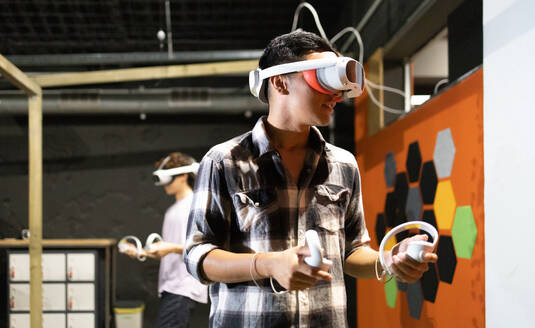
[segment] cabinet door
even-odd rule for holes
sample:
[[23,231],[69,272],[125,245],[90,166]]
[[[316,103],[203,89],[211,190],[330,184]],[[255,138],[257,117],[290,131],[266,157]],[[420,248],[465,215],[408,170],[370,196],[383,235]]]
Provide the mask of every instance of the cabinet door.
[[66,292],[65,288],[66,288],[64,283],[45,283],[42,288],[43,298],[43,311],[65,311],[66,307]]
[[43,253],[42,258],[43,281],[64,281],[66,276],[65,254],[61,253]]
[[12,281],[29,281],[30,277],[29,258],[29,254],[9,254],[9,279]]
[[29,313],[19,314],[21,313],[17,313],[15,314],[10,314],[10,321],[9,328],[30,328],[30,315]]
[[43,313],[43,323],[42,321],[43,328],[62,328],[66,327],[66,314],[64,313]]
[[67,328],[95,328],[95,315],[92,313],[68,313],[67,316]]
[[67,276],[68,280],[73,281],[95,281],[95,253],[68,253],[67,256]]
[[95,285],[92,283],[72,283],[68,285],[68,310],[77,311],[93,311],[95,308]]
[[29,311],[30,307],[29,308],[30,296],[30,289],[29,284],[10,284],[9,289],[9,308],[13,311]]

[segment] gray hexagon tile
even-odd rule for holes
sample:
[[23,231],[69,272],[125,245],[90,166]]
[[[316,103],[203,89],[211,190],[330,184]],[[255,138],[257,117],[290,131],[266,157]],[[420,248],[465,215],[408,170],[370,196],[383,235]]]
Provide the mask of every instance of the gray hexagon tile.
[[448,128],[438,132],[435,145],[433,158],[437,173],[439,179],[449,177],[451,174],[453,164],[456,150],[454,142],[452,137],[451,130]]
[[417,220],[420,218],[422,210],[422,199],[419,187],[413,187],[409,189],[408,194],[406,206],[407,221]]
[[409,307],[410,316],[414,318],[419,319],[421,314],[423,303],[423,292],[420,280],[416,281],[416,282],[408,284],[407,293],[407,299]]
[[390,188],[394,186],[396,174],[396,169],[397,171],[395,157],[393,152],[389,152],[386,156],[385,163],[384,172],[386,184],[388,188]]

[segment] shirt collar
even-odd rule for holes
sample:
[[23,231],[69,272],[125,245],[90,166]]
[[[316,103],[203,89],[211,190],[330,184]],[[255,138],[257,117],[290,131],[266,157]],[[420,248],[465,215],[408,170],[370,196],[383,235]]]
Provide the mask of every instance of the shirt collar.
[[[257,122],[254,127],[252,131],[252,140],[253,144],[257,151],[258,157],[260,157],[269,152],[275,151],[276,150],[268,135],[265,127],[265,123],[267,120],[267,116],[262,116]],[[308,145],[310,147],[320,154],[323,150],[326,142],[318,129],[313,125],[310,130]]]

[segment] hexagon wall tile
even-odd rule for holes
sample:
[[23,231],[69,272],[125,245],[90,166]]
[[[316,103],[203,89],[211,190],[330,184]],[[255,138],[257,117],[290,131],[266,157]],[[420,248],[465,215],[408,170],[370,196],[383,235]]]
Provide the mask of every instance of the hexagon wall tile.
[[377,243],[380,244],[385,235],[386,229],[386,224],[384,215],[381,213],[380,212],[377,216],[376,224],[375,229],[376,227],[376,231]]
[[386,301],[387,305],[391,308],[395,308],[398,291],[396,281],[395,279],[390,279],[389,281],[384,284],[384,286]]
[[451,130],[448,128],[439,132],[438,132],[436,140],[433,158],[437,170],[437,174],[439,178],[444,178],[449,177],[451,173],[456,151],[455,145],[452,137]]
[[478,232],[474,219],[471,207],[469,206],[462,206],[457,208],[452,229],[452,237],[457,257],[461,258],[470,259],[472,255]]
[[409,146],[406,163],[406,167],[410,183],[411,182],[416,182],[420,176],[420,172],[422,161],[422,159],[418,142],[412,142]]
[[428,161],[423,164],[422,168],[422,172],[420,182],[420,186],[422,198],[424,204],[433,204],[435,196],[437,186],[438,182],[436,174],[435,167],[433,161]]
[[452,283],[456,267],[457,261],[451,236],[440,236],[437,249],[438,260],[437,264],[439,273],[439,280],[450,284]]
[[394,219],[396,215],[396,200],[394,192],[391,192],[386,195],[384,212],[385,218],[386,219],[385,223],[387,227],[394,227]]
[[398,290],[401,291],[406,292],[407,290],[408,284],[404,282],[399,282],[401,281],[396,280]]
[[408,284],[407,293],[407,298],[409,309],[410,315],[414,318],[419,319],[421,314],[423,303],[423,293],[420,280],[415,282]]
[[408,193],[408,183],[406,174],[403,172],[396,174],[396,180],[394,190],[395,206],[393,220],[393,225],[394,227],[406,222],[406,217],[405,210],[407,201]]
[[408,194],[406,208],[406,212],[408,221],[414,220],[418,220],[420,218],[422,211],[422,200],[419,187],[413,187],[409,189]]
[[387,187],[390,188],[394,186],[396,173],[397,167],[396,169],[396,164],[395,157],[393,152],[389,152],[386,157],[385,162],[385,166],[384,170],[385,180]]
[[434,202],[434,206],[437,223],[439,229],[443,229],[450,230],[452,226],[453,222],[456,205],[456,202],[451,182],[450,180],[442,181],[438,184]]
[[424,299],[429,302],[434,303],[436,298],[437,293],[439,284],[439,279],[435,263],[428,263],[429,270],[424,273],[421,279]]
[[[438,229],[434,212],[433,210],[425,210],[422,215],[422,221],[423,221],[432,225],[434,228],[438,230]],[[425,232],[424,232],[423,233],[427,234],[430,239],[428,240],[431,241],[431,236],[429,233]]]

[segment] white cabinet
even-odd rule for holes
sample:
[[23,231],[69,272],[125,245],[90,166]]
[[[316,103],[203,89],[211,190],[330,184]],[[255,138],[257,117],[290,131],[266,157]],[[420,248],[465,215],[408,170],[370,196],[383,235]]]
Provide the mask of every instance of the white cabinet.
[[[42,277],[43,281],[64,281],[66,273],[65,262],[65,254],[61,253],[42,253],[42,271],[43,269]],[[9,277],[10,281],[30,281],[29,254],[25,254],[10,254],[9,259]]]
[[66,298],[65,283],[43,283],[42,293],[43,297],[42,305],[43,307],[43,311],[65,311],[66,307]]
[[[42,290],[43,302],[42,300],[43,311],[65,311],[66,307],[66,298],[65,283],[43,283]],[[10,284],[9,307],[11,311],[30,311],[29,301],[30,303],[30,285],[27,283]]]
[[29,311],[30,307],[29,305],[30,299],[29,294],[30,296],[30,291],[29,284],[22,284],[16,283],[18,284],[11,284],[9,287],[9,307],[11,311]]
[[10,319],[9,328],[30,328],[30,314],[28,313],[16,313],[10,315]]
[[[97,322],[97,311],[96,296],[97,288],[96,273],[97,253],[89,251],[59,251],[54,250],[42,253],[42,276],[43,280],[42,291],[43,328],[96,328]],[[13,252],[8,254],[8,289],[9,297],[8,301],[9,315],[7,322],[10,328],[30,328],[30,283],[29,256],[28,252]],[[4,327],[4,319],[0,319],[0,327]]]
[[43,313],[43,328],[61,328],[65,327],[66,323],[66,314],[64,313]]
[[29,281],[30,276],[29,261],[29,253],[23,254],[9,254],[9,277],[10,281]]
[[95,308],[95,287],[93,283],[69,283],[68,286],[67,296],[68,298],[68,309],[74,311],[93,311]]
[[67,256],[67,277],[69,281],[91,281],[95,280],[95,254],[91,253],[68,253]]
[[68,313],[67,316],[67,328],[94,328],[95,326],[95,318],[93,313]]
[[43,281],[65,281],[66,273],[65,262],[66,258],[64,253],[43,253],[42,258]]

